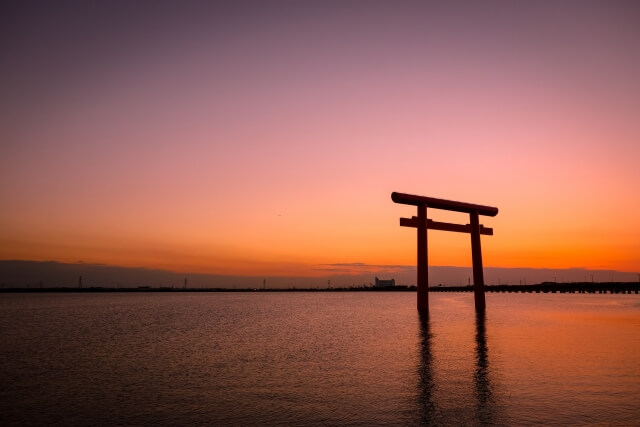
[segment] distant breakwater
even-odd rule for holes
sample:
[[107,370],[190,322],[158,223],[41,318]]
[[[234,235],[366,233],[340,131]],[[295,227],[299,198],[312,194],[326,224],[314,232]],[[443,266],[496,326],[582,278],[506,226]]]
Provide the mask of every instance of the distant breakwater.
[[[87,293],[110,292],[250,292],[398,292],[416,292],[416,286],[370,287],[366,286],[354,287],[310,288],[299,287],[287,288],[243,288],[239,289],[225,288],[211,288],[155,287],[147,286],[118,288],[114,287],[34,287],[21,287],[1,288],[0,293]],[[579,293],[602,294],[606,293],[617,294],[640,294],[640,282],[578,282],[566,283],[544,282],[539,284],[525,285],[511,285],[507,284],[495,285],[485,285],[485,292],[498,293]],[[473,292],[473,286],[447,286],[439,285],[429,287],[429,292]]]
[[[530,285],[485,285],[485,292],[502,293],[593,293],[613,293],[617,294],[632,293],[638,294],[640,291],[640,282],[582,282],[568,283],[544,282],[543,283]],[[473,285],[449,287],[439,286],[429,288],[430,292],[473,292]]]

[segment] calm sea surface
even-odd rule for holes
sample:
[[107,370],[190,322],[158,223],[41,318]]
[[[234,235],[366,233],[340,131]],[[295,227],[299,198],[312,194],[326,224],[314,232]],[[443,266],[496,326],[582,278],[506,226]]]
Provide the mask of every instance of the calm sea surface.
[[640,425],[640,297],[636,295],[534,294],[487,294],[487,312],[484,318],[475,317],[472,294],[430,293],[430,317],[422,319],[415,310],[415,293],[272,293],[0,294],[0,422],[4,425],[94,425],[98,424],[225,425],[463,425],[486,424],[509,425],[579,424]]

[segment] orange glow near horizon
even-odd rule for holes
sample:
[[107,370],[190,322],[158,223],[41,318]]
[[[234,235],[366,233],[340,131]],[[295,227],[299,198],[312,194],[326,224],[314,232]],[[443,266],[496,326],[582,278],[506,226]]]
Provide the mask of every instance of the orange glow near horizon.
[[[449,6],[384,4],[312,11],[300,5],[286,15],[262,5],[261,19],[231,6],[223,14],[231,25],[213,13],[205,25],[196,13],[184,22],[167,15],[160,27],[146,20],[117,35],[111,22],[92,22],[95,34],[69,20],[66,33],[51,23],[50,41],[55,60],[34,43],[40,31],[12,16],[11,64],[0,76],[4,97],[0,109],[0,259],[48,260],[93,263],[231,275],[323,276],[325,265],[344,264],[344,271],[357,275],[362,269],[346,267],[354,262],[374,266],[416,265],[415,230],[400,228],[398,218],[415,215],[414,208],[393,204],[389,194],[396,191],[495,206],[501,210],[495,218],[480,218],[496,234],[482,237],[484,266],[523,268],[584,268],[640,272],[640,193],[639,142],[640,80],[639,27],[620,10],[605,4],[587,4],[579,15],[561,13],[565,5],[511,5],[498,14]],[[470,266],[471,262],[469,235],[434,231],[429,233],[429,265]],[[465,224],[468,217],[430,210],[430,218]]]

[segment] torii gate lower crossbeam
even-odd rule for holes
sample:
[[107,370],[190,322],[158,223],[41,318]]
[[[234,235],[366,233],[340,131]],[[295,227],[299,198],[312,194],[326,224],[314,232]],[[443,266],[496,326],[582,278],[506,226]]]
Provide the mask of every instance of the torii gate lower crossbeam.
[[[479,224],[479,215],[494,216],[498,214],[498,208],[446,200],[394,192],[391,196],[393,201],[397,203],[417,206],[418,215],[411,218],[400,218],[400,226],[417,228],[417,307],[419,311],[428,312],[428,264],[427,229],[469,233],[471,237],[471,242],[474,284],[474,297],[476,311],[483,312],[485,308],[484,282],[480,238],[480,234],[493,235],[493,229],[485,227]],[[438,209],[468,213],[470,217],[470,224],[462,225],[432,221],[427,218],[427,207]]]

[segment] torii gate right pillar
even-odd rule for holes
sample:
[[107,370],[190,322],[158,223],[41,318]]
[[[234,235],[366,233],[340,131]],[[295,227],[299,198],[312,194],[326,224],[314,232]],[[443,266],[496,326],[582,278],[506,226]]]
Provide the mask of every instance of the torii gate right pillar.
[[474,291],[475,308],[477,312],[484,312],[486,307],[485,300],[484,281],[483,274],[482,255],[481,251],[480,234],[479,216],[477,211],[472,211],[470,214],[472,261],[473,269]]
[[427,205],[418,205],[417,228],[417,309],[421,312],[428,312],[429,305],[428,302],[429,283],[428,278],[428,257],[427,234],[428,227],[427,210]]

